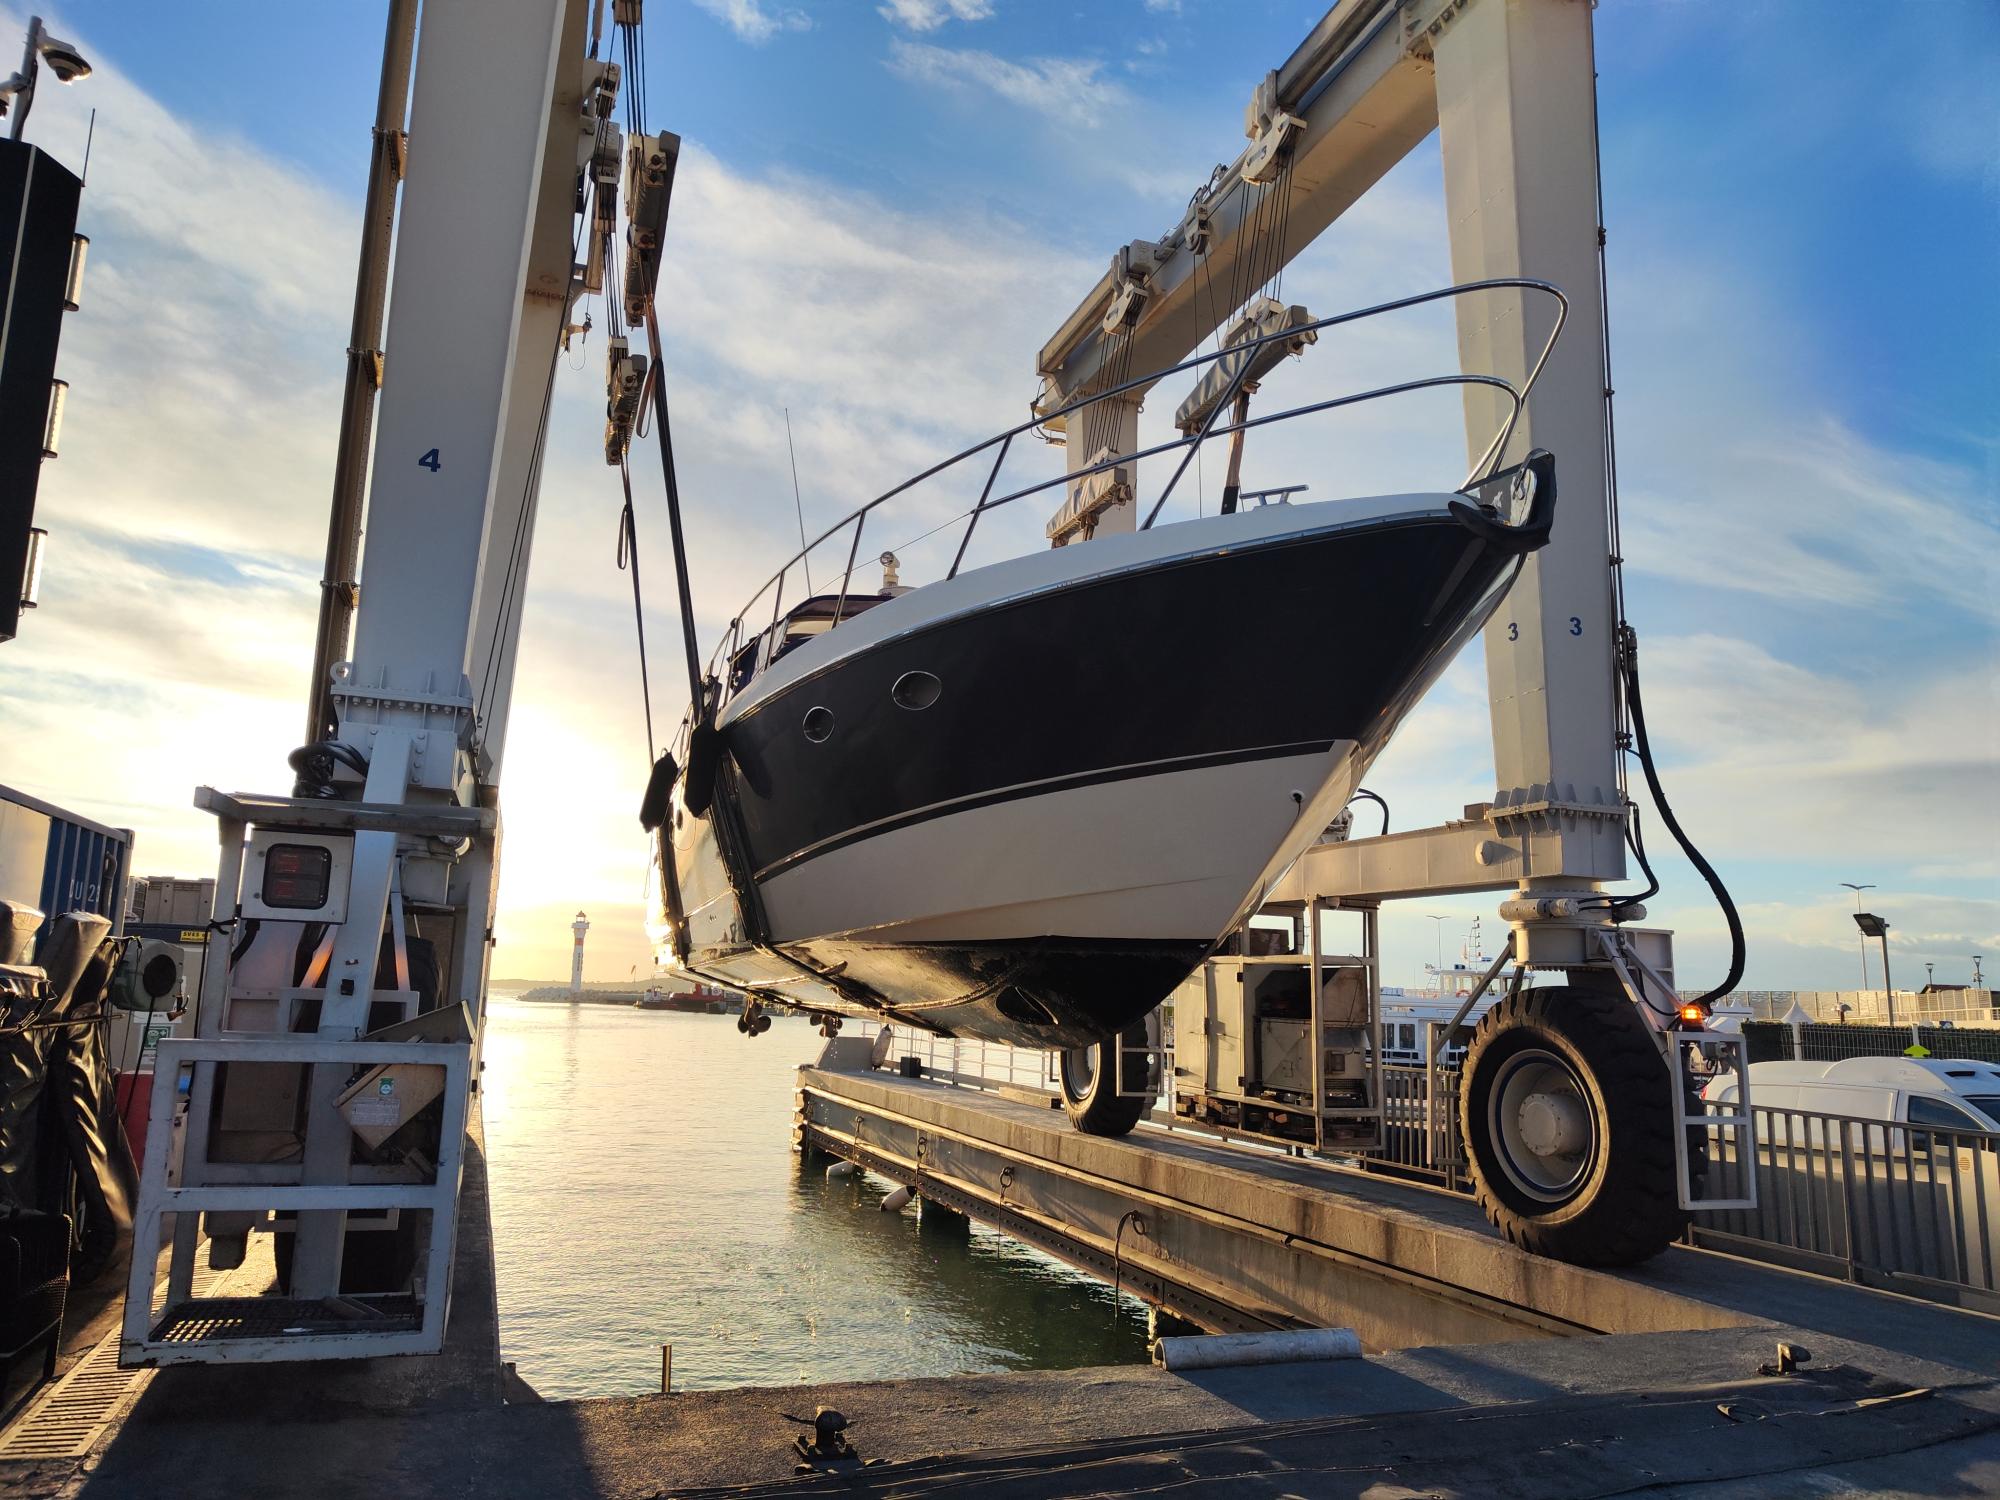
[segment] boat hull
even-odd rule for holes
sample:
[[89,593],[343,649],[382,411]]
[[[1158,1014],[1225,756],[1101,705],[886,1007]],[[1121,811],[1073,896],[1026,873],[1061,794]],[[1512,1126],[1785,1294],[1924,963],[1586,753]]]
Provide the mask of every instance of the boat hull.
[[[1156,1005],[1340,811],[1402,717],[1488,615],[1511,575],[1515,556],[1459,525],[1439,501],[1348,522],[1334,506],[1284,507],[1289,515],[1215,518],[1170,529],[1188,536],[1097,539],[1052,565],[1047,554],[935,586],[959,598],[893,600],[781,661],[722,717],[723,757],[708,818],[689,817],[677,796],[672,839],[695,970],[804,1005],[900,1018],[956,1034],[1059,1047],[1103,1039]],[[746,913],[729,882],[716,826],[738,869],[753,871],[754,909]]]

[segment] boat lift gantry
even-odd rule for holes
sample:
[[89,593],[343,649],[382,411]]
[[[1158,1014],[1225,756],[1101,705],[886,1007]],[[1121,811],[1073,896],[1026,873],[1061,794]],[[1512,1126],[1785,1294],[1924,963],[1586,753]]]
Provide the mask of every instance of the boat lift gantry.
[[[380,388],[353,648],[313,685],[313,721],[338,727],[294,754],[291,796],[198,792],[221,841],[214,944],[229,960],[205,965],[196,1035],[160,1043],[120,1356],[124,1365],[315,1359],[439,1351],[443,1344],[463,1147],[474,1096],[500,850],[499,782],[554,366],[576,296],[602,287],[618,184],[643,216],[627,252],[656,258],[676,143],[611,125],[621,70],[595,58],[603,0],[424,0],[405,147],[388,108],[374,168],[403,178],[384,348],[356,351],[349,421],[367,420],[366,383]],[[1057,405],[1124,370],[1167,366],[1207,334],[1193,291],[1196,258],[1219,277],[1246,251],[1259,195],[1287,194],[1279,252],[1288,260],[1431,131],[1442,129],[1454,278],[1538,277],[1575,289],[1598,286],[1589,7],[1581,0],[1343,0],[1252,100],[1249,147],[1165,241],[1132,244],[1040,358]],[[1624,875],[1608,527],[1602,502],[1604,386],[1596,299],[1571,295],[1577,326],[1542,376],[1513,442],[1558,453],[1569,495],[1550,547],[1529,562],[1487,640],[1499,791],[1478,816],[1420,834],[1315,848],[1287,881],[1314,902],[1357,904],[1430,891],[1513,889],[1514,958],[1526,965],[1610,966],[1633,993],[1671,996],[1667,952],[1584,905]],[[1461,300],[1461,356],[1520,387],[1549,324],[1515,295]],[[211,1266],[231,1266],[253,1231],[276,1236],[279,1296],[195,1296],[193,1266],[205,1234]],[[1058,543],[1137,524],[1127,474],[1110,468],[1068,497]],[[1069,438],[1071,471],[1135,448],[1136,401]],[[626,439],[644,387],[640,360],[614,340],[608,457]],[[624,312],[658,344],[643,279],[627,263]],[[390,66],[408,57],[413,5],[390,5]],[[353,581],[332,575],[327,629],[343,628]],[[1497,427],[1487,397],[1468,387],[1468,432]],[[155,1289],[155,1249],[171,1233],[164,1298]],[[640,0],[612,0],[613,24],[636,24]],[[666,443],[664,395],[655,380],[656,427]],[[360,297],[381,295],[365,263]]]
[[[1619,768],[1625,744],[1621,652],[1632,648],[1617,606],[1592,19],[1587,0],[1340,0],[1248,101],[1243,151],[1195,194],[1182,222],[1161,239],[1131,241],[1039,353],[1037,411],[1052,412],[1141,372],[1169,368],[1215,333],[1225,347],[1312,319],[1258,292],[1434,130],[1439,134],[1453,283],[1535,278],[1568,292],[1565,333],[1534,377],[1558,308],[1512,287],[1453,298],[1462,370],[1491,373],[1529,393],[1498,466],[1550,451],[1562,496],[1549,545],[1532,554],[1483,633],[1496,790],[1458,819],[1408,832],[1318,842],[1264,895],[1267,906],[1306,918],[1315,955],[1320,911],[1444,893],[1501,892],[1512,939],[1459,1014],[1460,1022],[1506,967],[1565,971],[1572,989],[1623,994],[1631,1007],[1570,1006],[1575,1038],[1536,1032],[1494,1092],[1467,1103],[1466,1130],[1483,1199],[1504,1232],[1556,1255],[1605,1258],[1603,1241],[1547,1227],[1577,1214],[1624,1169],[1604,1098],[1650,1071],[1625,1052],[1620,1078],[1592,1080],[1592,1050],[1639,1018],[1664,1061],[1652,1125],[1671,1120],[1670,1176],[1647,1189],[1676,1199],[1649,1240],[1663,1243],[1675,1209],[1723,1206],[1701,1192],[1703,1130],[1742,1129],[1747,1109],[1691,1129],[1690,1044],[1723,1051],[1674,991],[1671,933],[1634,927],[1645,908],[1606,889],[1626,878],[1627,804]],[[1063,423],[1071,486],[1049,532],[1059,544],[1144,524],[1134,464],[1105,469],[1106,460],[1137,451],[1142,384]],[[1286,348],[1272,342],[1259,362],[1219,361],[1175,416],[1185,433],[1246,394]],[[1505,417],[1498,388],[1462,386],[1468,448],[1477,464]],[[1552,1141],[1564,1160],[1599,1158],[1595,1184],[1540,1177]],[[1082,1071],[1115,1076],[1126,1093],[1129,1045]],[[1226,306],[1220,288],[1250,289],[1248,303]],[[1322,985],[1313,985],[1314,1036],[1321,1031]]]

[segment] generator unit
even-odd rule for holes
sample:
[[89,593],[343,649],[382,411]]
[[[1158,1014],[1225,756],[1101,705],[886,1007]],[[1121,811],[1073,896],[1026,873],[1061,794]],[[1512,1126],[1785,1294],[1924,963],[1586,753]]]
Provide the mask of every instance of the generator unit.
[[1319,905],[1310,908],[1267,908],[1229,942],[1182,983],[1172,996],[1175,1113],[1234,1132],[1338,1151],[1368,1152],[1381,1148],[1382,1122],[1378,988],[1373,956],[1374,910],[1360,911],[1366,939],[1361,955],[1321,955],[1317,935]]

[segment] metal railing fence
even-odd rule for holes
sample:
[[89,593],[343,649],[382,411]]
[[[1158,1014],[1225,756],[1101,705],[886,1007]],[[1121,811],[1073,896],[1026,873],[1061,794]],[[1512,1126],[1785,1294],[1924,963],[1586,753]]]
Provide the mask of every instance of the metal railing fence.
[[888,1065],[892,1067],[902,1058],[916,1057],[926,1078],[988,1092],[1007,1087],[1047,1091],[1056,1088],[1055,1052],[977,1039],[944,1037],[910,1026],[850,1021],[860,1036],[872,1037],[887,1029],[893,1036]]
[[[1728,1128],[1708,1131],[1709,1196],[1747,1197],[1746,1173],[1756,1175],[1756,1209],[1699,1210],[1688,1233],[1688,1243],[1987,1312],[2000,1313],[2000,1132],[1959,1131],[1752,1104],[1757,1144],[1755,1163],[1740,1157]],[[1366,1165],[1459,1191],[1471,1189],[1458,1112],[1459,1071],[1451,1066],[1384,1064],[1384,1147]],[[915,1056],[927,1078],[986,1091],[1014,1088],[1052,1094],[1056,1091],[1055,1053],[1000,1043],[946,1038],[896,1025],[888,1063]],[[1167,1027],[1163,1091],[1154,1117],[1173,1124],[1171,1029]],[[1732,1112],[1735,1106],[1710,1104],[1707,1113]],[[861,1034],[871,1036],[883,1028],[862,1022]]]
[[1918,1127],[1813,1111],[1759,1106],[1753,1102],[1757,1142],[1755,1163],[1741,1159],[1722,1133],[1710,1143],[1711,1186],[1743,1189],[1747,1173],[1755,1173],[1758,1208],[1700,1213],[1689,1233],[1690,1242],[2000,1314],[2000,1133]]
[[1462,1142],[1457,1104],[1459,1069],[1440,1065],[1432,1067],[1385,1063],[1382,1069],[1384,1116],[1384,1148],[1375,1160],[1403,1174],[1425,1177],[1453,1190],[1470,1191]]
[[1778,1060],[1833,1061],[1859,1056],[1901,1056],[1915,1044],[1938,1058],[1962,1058],[2000,1064],[2000,1029],[1922,1024],[1877,1025],[1846,1023],[1811,1023],[1794,1027],[1774,1022],[1745,1022],[1742,1028],[1752,1062]]
[[[1796,1006],[1812,1022],[1882,1025],[1892,1022],[1890,998],[1883,990],[1844,990],[1836,991],[1737,991],[1729,997],[1728,1006],[1747,1008],[1752,1020],[1781,1022]],[[1927,1026],[1949,1021],[1956,1025],[2000,1028],[2000,992],[1982,985],[1929,989],[1921,991],[1896,990],[1893,999],[1893,1022],[1905,1026],[1913,1022]]]

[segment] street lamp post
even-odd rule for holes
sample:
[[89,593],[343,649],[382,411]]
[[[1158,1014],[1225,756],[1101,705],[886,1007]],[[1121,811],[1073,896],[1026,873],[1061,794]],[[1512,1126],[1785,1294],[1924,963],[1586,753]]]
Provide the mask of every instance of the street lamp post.
[[1865,950],[1865,939],[1872,937],[1880,940],[1884,973],[1888,1024],[1893,1027],[1896,1023],[1893,984],[1891,976],[1887,937],[1890,924],[1883,918],[1873,913],[1858,911],[1855,915],[1855,920],[1861,932]]
[[60,83],[67,85],[90,76],[92,69],[75,46],[52,36],[47,32],[39,15],[30,18],[21,68],[7,79],[0,79],[0,116],[12,112],[9,140],[22,140],[26,120],[33,103],[40,69],[45,63]]
[[[1865,993],[1869,986],[1867,946],[1865,934],[1861,939],[1862,991]],[[1849,882],[1840,882],[1843,886],[1854,892],[1857,913],[1861,912],[1861,891],[1876,888],[1872,883],[1860,884]]]

